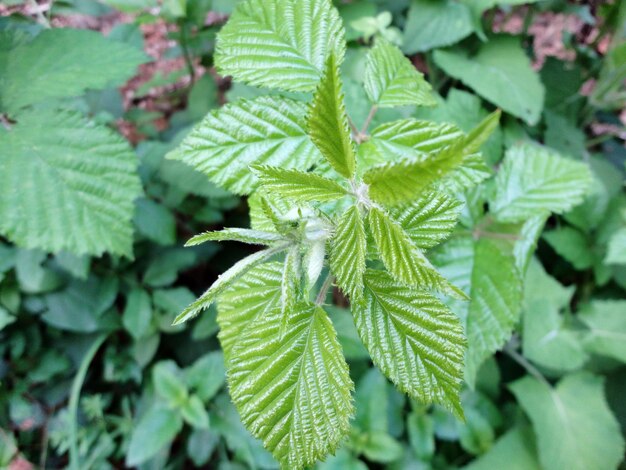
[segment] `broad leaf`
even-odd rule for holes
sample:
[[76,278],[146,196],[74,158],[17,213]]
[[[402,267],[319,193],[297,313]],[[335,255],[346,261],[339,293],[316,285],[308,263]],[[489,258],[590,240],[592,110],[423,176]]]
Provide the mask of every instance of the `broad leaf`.
[[468,470],[493,470],[497,469],[518,470],[542,470],[536,454],[536,449],[533,441],[534,437],[529,429],[515,427],[500,438],[487,453],[481,456],[463,469]]
[[364,82],[365,91],[373,104],[381,108],[414,105],[434,106],[436,102],[431,94],[431,87],[425,80],[423,76],[398,48],[380,37],[368,54]]
[[463,293],[453,286],[436,270],[425,256],[416,246],[402,228],[399,223],[389,218],[389,216],[380,209],[374,207],[369,210],[368,217],[368,225],[378,248],[380,257],[390,274],[398,281],[406,285],[427,289],[434,289],[455,296],[463,297]]
[[355,154],[354,145],[351,139],[347,115],[345,109],[344,99],[341,80],[336,56],[331,54],[327,62],[325,73],[315,93],[307,118],[309,135],[322,154],[337,172],[347,178],[352,178],[355,171]]
[[218,36],[215,60],[220,75],[231,75],[237,81],[253,85],[290,91],[313,91],[323,73],[328,56],[334,54],[340,63],[345,51],[344,29],[338,13],[329,0],[247,0],[240,3]]
[[275,233],[267,232],[256,230],[240,228],[226,228],[220,231],[206,232],[196,235],[186,242],[185,246],[195,246],[210,241],[236,241],[250,244],[265,245],[272,245],[284,239],[279,235]]
[[339,287],[349,296],[352,301],[357,301],[362,297],[363,279],[366,263],[366,235],[361,212],[357,205],[353,205],[345,211],[339,219],[331,242],[330,259],[330,267],[337,280]]
[[626,363],[626,301],[608,300],[595,300],[583,308],[578,317],[588,326],[589,330],[585,337],[585,345],[588,350],[594,353],[610,357]]
[[557,253],[571,264],[577,270],[584,270],[589,268],[593,265],[594,259],[591,243],[583,233],[572,227],[568,226],[564,226],[553,230],[547,231],[543,234],[543,238]]
[[439,50],[434,52],[434,59],[438,66],[453,77],[459,79],[483,97],[497,106],[532,125],[536,124],[539,119],[543,106],[544,90],[538,75],[531,67],[530,61],[521,47],[517,38],[503,36],[493,38],[483,44],[476,55],[469,57],[464,52],[456,51]]
[[381,271],[368,270],[365,276],[364,302],[353,306],[352,310],[359,333],[374,362],[390,380],[396,384],[401,391],[424,403],[440,403],[459,417],[463,416],[459,395],[461,385],[465,340],[462,327],[457,317],[433,295],[423,291],[408,288],[397,283],[387,274]]
[[141,187],[136,171],[137,159],[128,143],[105,127],[97,126],[74,113],[40,110],[21,114],[19,121],[10,131],[0,130],[0,201],[0,233],[18,245],[27,248],[39,248],[53,252],[67,250],[77,254],[90,254],[98,256],[105,252],[122,255],[131,256],[133,239],[131,222],[134,209],[134,200],[140,195]]
[[624,441],[618,423],[608,407],[604,396],[602,379],[585,372],[567,376],[560,381],[555,388],[528,375],[512,384],[511,388],[518,401],[531,419],[536,436],[540,462],[545,470],[586,470],[590,469],[605,470],[616,469],[623,457],[624,449]]
[[242,421],[255,437],[260,438],[284,468],[299,469],[313,464],[335,450],[349,429],[353,408],[350,392],[353,386],[335,331],[326,313],[321,308],[306,304],[299,304],[289,315],[283,338],[279,335],[281,320],[280,311],[272,311],[252,324],[241,334],[239,342],[232,351],[228,380],[232,398],[242,417]]
[[130,467],[134,467],[148,460],[154,456],[165,446],[169,444],[181,430],[183,425],[183,421],[178,412],[163,405],[153,405],[145,413],[134,427],[132,433],[128,450],[126,456],[126,465]]
[[549,212],[564,213],[581,202],[591,186],[591,175],[589,169],[585,164],[564,158],[555,153],[536,145],[524,144],[510,148],[507,152],[503,163],[496,178],[496,195],[490,203],[491,211],[497,219],[506,222],[520,222]]
[[256,188],[257,184],[254,174],[249,171],[249,165],[261,164],[306,170],[319,159],[319,153],[305,132],[305,105],[289,99],[265,96],[252,100],[242,100],[225,106],[208,114],[191,132],[183,141],[179,148],[167,156],[170,158],[182,161],[208,176],[211,181],[237,194],[248,194]]
[[20,108],[50,99],[82,95],[86,89],[98,89],[113,85],[119,85],[136,73],[137,67],[148,59],[143,53],[131,45],[107,39],[100,32],[66,28],[55,28],[42,31],[33,41],[19,43],[0,56],[0,112],[16,113]]
[[257,175],[261,184],[265,190],[276,195],[294,200],[298,202],[307,202],[311,201],[324,202],[339,199],[347,195],[348,191],[340,184],[332,180],[313,173],[266,166],[256,166],[252,168]]
[[621,228],[613,234],[609,242],[607,249],[607,253],[605,259],[605,263],[610,264],[626,264],[626,228]]

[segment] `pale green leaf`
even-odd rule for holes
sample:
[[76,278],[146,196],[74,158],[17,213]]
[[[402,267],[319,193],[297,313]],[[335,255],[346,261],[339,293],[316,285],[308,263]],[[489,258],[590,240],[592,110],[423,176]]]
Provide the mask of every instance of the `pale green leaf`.
[[191,132],[183,141],[178,149],[168,155],[168,158],[181,161],[203,173],[213,182],[237,194],[248,194],[256,188],[257,184],[255,176],[249,169],[250,165],[261,164],[306,170],[319,159],[319,153],[305,132],[305,118],[306,108],[304,104],[289,99],[268,96],[250,100],[243,100],[229,104],[208,114]]
[[453,44],[472,33],[473,28],[470,11],[466,4],[452,0],[413,0],[408,14],[404,34],[404,52],[411,54]]
[[0,131],[0,206],[0,233],[18,245],[28,248],[39,248],[53,252],[65,250],[78,254],[90,254],[98,256],[105,252],[131,256],[133,237],[132,221],[135,199],[140,195],[141,185],[136,171],[137,159],[128,143],[108,129],[91,123],[74,113],[39,110],[20,114],[19,122],[9,131]]
[[610,264],[626,264],[626,228],[621,228],[613,234],[608,244],[606,257],[605,258],[605,263]]
[[570,263],[576,270],[584,270],[589,268],[593,265],[594,252],[593,254],[591,243],[583,233],[572,227],[564,226],[553,230],[548,231],[543,234],[544,240],[562,257]]
[[335,56],[331,54],[328,59],[325,72],[316,91],[307,116],[308,131],[312,140],[325,158],[338,173],[348,178],[352,178],[354,174],[356,165],[354,144],[351,139],[342,89],[342,84],[339,72],[339,65]]
[[460,80],[480,95],[497,106],[532,125],[536,124],[539,119],[543,106],[544,90],[538,75],[532,68],[529,60],[516,37],[501,36],[492,38],[481,46],[477,54],[469,58],[465,52],[457,51],[439,50],[434,52],[434,59],[438,66],[451,76]]
[[511,388],[517,399],[530,418],[536,435],[540,461],[544,470],[611,470],[617,468],[623,457],[624,449],[624,441],[618,423],[606,403],[604,395],[602,378],[583,372],[564,377],[554,388],[528,375],[512,384]]
[[332,180],[313,173],[296,170],[265,166],[254,166],[252,168],[257,175],[264,190],[282,197],[292,199],[298,202],[308,202],[312,201],[323,202],[339,199],[347,195],[348,191],[340,184]]
[[289,316],[284,335],[280,340],[281,312],[275,310],[260,318],[243,331],[239,341],[232,352],[228,379],[231,395],[244,423],[253,435],[263,440],[265,447],[272,452],[283,468],[298,469],[311,465],[335,450],[349,430],[353,409],[350,392],[354,387],[334,329],[326,313],[321,308],[306,304],[299,304]]
[[171,442],[181,430],[183,425],[182,419],[177,411],[166,407],[162,405],[152,405],[133,428],[127,453],[125,462],[127,466],[134,467],[148,460],[153,457],[164,447],[170,444]]
[[441,181],[435,186],[440,190],[452,195],[463,192],[479,184],[491,176],[492,172],[485,162],[480,153],[465,155],[461,164]]
[[534,437],[530,430],[525,428],[515,427],[500,438],[487,453],[481,456],[463,469],[468,470],[494,470],[498,469],[517,470],[543,470],[538,460]]
[[281,290],[280,303],[281,321],[279,333],[280,338],[282,339],[289,321],[289,317],[294,310],[298,300],[301,275],[301,261],[299,249],[299,245],[295,244],[286,252],[284,263],[281,282]]
[[457,223],[462,205],[460,201],[444,194],[432,192],[424,194],[421,198],[409,205],[393,208],[390,212],[391,216],[399,223],[406,233],[417,247],[424,250],[432,248],[446,239]]
[[366,235],[361,212],[357,206],[353,205],[345,211],[339,219],[331,242],[330,259],[330,267],[337,280],[339,286],[354,302],[362,297],[363,279],[366,263]]
[[184,309],[176,318],[173,324],[178,325],[194,317],[207,308],[217,300],[218,296],[226,290],[231,284],[242,276],[252,268],[268,260],[276,254],[287,249],[289,245],[285,244],[259,251],[242,259],[220,275],[216,281],[194,302]]
[[326,238],[322,238],[320,239],[311,241],[307,247],[302,263],[303,265],[303,270],[306,276],[306,282],[307,292],[314,287],[323,269],[326,255]]
[[465,295],[446,280],[432,265],[422,252],[416,246],[402,228],[399,223],[389,218],[387,214],[378,208],[372,207],[368,213],[368,225],[378,248],[380,257],[390,274],[398,281],[406,285],[427,289],[433,289],[461,298]]
[[595,300],[583,308],[579,314],[579,318],[586,324],[589,329],[585,336],[585,345],[588,350],[594,353],[611,357],[626,363],[626,301],[610,300]]
[[436,102],[431,93],[431,87],[425,80],[423,76],[398,48],[382,38],[378,38],[374,46],[368,53],[364,81],[365,91],[373,104],[381,108],[411,105],[434,106]]
[[226,228],[219,231],[206,232],[196,235],[186,242],[185,246],[195,246],[210,241],[234,241],[259,245],[273,245],[284,239],[279,234],[257,230],[241,228]]
[[231,75],[235,80],[252,85],[290,91],[312,91],[323,74],[327,58],[333,53],[340,63],[345,51],[344,29],[338,13],[329,0],[246,0],[239,4],[218,36],[215,60],[220,75]]
[[496,178],[496,189],[494,198],[490,203],[491,211],[497,219],[506,222],[520,222],[549,212],[564,213],[581,202],[591,186],[591,174],[587,165],[564,158],[553,152],[536,145],[522,144],[509,149]]
[[131,45],[107,39],[99,32],[67,28],[46,29],[30,42],[21,41],[0,58],[0,110],[11,113],[17,112],[20,108],[50,99],[82,95],[86,89],[98,89],[113,85],[120,85],[135,74],[138,66],[147,60],[147,56]]
[[218,322],[220,326],[220,331],[218,335],[227,362],[229,361],[232,350],[246,326],[265,316],[271,311],[278,309],[280,305],[281,287],[283,264],[276,262],[265,263],[253,268],[222,293],[218,306]]
[[374,362],[390,380],[396,384],[400,390],[423,403],[439,403],[460,417],[463,416],[459,395],[463,372],[463,358],[465,347],[465,340],[462,327],[457,317],[433,295],[423,291],[411,289],[397,283],[387,274],[381,271],[368,270],[365,276],[364,303],[353,305],[352,311],[359,333]]

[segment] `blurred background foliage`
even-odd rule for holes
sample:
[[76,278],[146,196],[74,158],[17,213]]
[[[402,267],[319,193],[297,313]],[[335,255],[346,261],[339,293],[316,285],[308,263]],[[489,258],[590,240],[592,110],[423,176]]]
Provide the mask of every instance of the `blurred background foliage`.
[[[215,468],[221,470],[278,468],[273,458],[244,429],[228,397],[214,311],[174,328],[171,320],[227,267],[248,253],[243,245],[210,243],[183,250],[182,243],[201,230],[248,225],[246,201],[216,187],[184,164],[163,158],[205,114],[229,101],[266,93],[216,75],[211,65],[215,36],[237,4],[235,0],[93,0],[3,1],[0,5],[0,142],[27,122],[42,133],[54,132],[59,108],[76,117],[84,127],[124,137],[115,141],[138,162],[137,182],[127,181],[133,229],[106,247],[72,251],[62,237],[13,244],[15,237],[0,238],[0,468],[149,469]],[[522,140],[536,140],[572,159],[587,161],[595,174],[594,191],[580,207],[549,220],[527,272],[519,326],[504,350],[487,361],[478,373],[475,388],[462,392],[467,422],[457,422],[445,409],[416,404],[395,390],[372,365],[339,295],[332,314],[358,390],[355,396],[357,412],[351,437],[320,469],[452,469],[589,470],[614,468],[614,449],[622,449],[626,418],[626,206],[623,189],[626,154],[626,3],[615,1],[425,0],[356,0],[335,2],[344,20],[350,47],[343,68],[348,110],[359,126],[370,109],[361,85],[366,45],[379,35],[399,45],[438,92],[439,107],[426,110],[380,110],[377,119],[413,116],[454,123],[467,131],[496,106],[505,111],[500,128],[484,149],[487,162],[496,169],[505,149]],[[47,75],[41,81],[27,57],[43,54],[56,64],[65,87],[55,91]],[[50,36],[37,47],[36,40],[49,29],[92,30],[89,35]],[[22,109],[33,104],[38,111],[33,118]],[[2,218],[15,217],[6,206]],[[50,145],[42,139],[31,145]]]

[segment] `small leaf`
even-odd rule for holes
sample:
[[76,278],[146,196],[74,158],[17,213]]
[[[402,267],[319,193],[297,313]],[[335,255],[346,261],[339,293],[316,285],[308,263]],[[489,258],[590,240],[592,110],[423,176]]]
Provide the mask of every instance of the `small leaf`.
[[536,455],[536,449],[534,443],[532,442],[534,437],[529,429],[524,429],[519,427],[515,427],[500,438],[489,451],[465,467],[466,470],[491,470],[505,468],[508,470],[543,470]]
[[334,235],[331,241],[330,264],[331,270],[336,277],[338,286],[349,296],[352,301],[357,301],[362,297],[363,279],[366,263],[366,235],[362,216],[358,206],[354,205],[345,211],[338,221]]
[[611,357],[620,361],[626,363],[626,301],[608,300],[596,300],[591,302],[588,306],[584,307],[578,317],[586,324],[589,329],[585,337],[585,345],[587,349],[593,353]]
[[583,233],[572,227],[564,226],[554,230],[546,231],[543,235],[544,240],[562,257],[570,263],[577,270],[584,270],[590,268],[593,264],[594,258],[591,243]]
[[196,395],[191,395],[183,404],[180,410],[184,420],[195,429],[208,429],[210,425],[210,418],[200,398]]
[[195,246],[210,241],[236,241],[250,244],[265,245],[270,246],[284,240],[279,234],[255,230],[240,228],[227,228],[220,231],[206,232],[196,235],[186,242],[185,246]]
[[308,202],[312,201],[323,202],[340,199],[348,194],[347,190],[337,182],[316,174],[299,171],[267,166],[254,166],[253,169],[257,175],[261,184],[265,190],[278,195],[282,197],[291,199],[297,202]]
[[156,393],[162,398],[165,399],[172,408],[181,406],[188,400],[188,391],[184,382],[175,364],[171,361],[157,363],[152,370],[152,377]]
[[127,301],[122,318],[122,322],[125,328],[135,340],[146,337],[150,330],[152,319],[152,307],[149,294],[144,290],[139,288],[133,288],[127,296]]
[[423,76],[398,48],[382,38],[378,38],[374,46],[368,53],[364,82],[365,91],[373,104],[381,108],[411,105],[434,106],[436,102],[431,93],[431,87],[425,80]]
[[178,411],[167,408],[161,405],[153,405],[142,417],[134,428],[131,436],[130,443],[126,457],[126,466],[130,467],[134,467],[148,460],[154,456],[165,446],[169,444],[182,429],[183,423]]
[[289,316],[294,310],[298,300],[301,276],[300,273],[301,264],[299,245],[295,244],[287,251],[285,258],[281,283],[280,310],[282,317],[279,335],[282,340],[288,324]]
[[605,259],[605,263],[610,264],[626,264],[626,228],[621,228],[614,233],[609,241],[607,249],[607,253]]
[[353,177],[355,170],[355,154],[354,145],[351,139],[342,90],[342,86],[337,59],[332,53],[328,59],[325,73],[316,91],[307,117],[308,129],[310,137],[325,158],[338,173],[349,179]]
[[400,390],[423,403],[437,403],[443,405],[459,417],[463,416],[459,395],[462,380],[465,340],[462,327],[457,317],[440,301],[432,295],[423,291],[411,289],[396,283],[385,272],[368,270],[365,276],[364,305],[355,305],[352,309],[359,334],[377,366]]
[[243,422],[253,435],[260,438],[284,468],[300,469],[314,463],[336,449],[349,430],[353,407],[350,395],[353,385],[333,327],[327,315],[321,308],[306,304],[300,304],[290,313],[284,337],[280,339],[279,333],[282,316],[279,310],[272,311],[252,324],[241,334],[239,342],[232,352],[228,379],[233,400],[240,413]]

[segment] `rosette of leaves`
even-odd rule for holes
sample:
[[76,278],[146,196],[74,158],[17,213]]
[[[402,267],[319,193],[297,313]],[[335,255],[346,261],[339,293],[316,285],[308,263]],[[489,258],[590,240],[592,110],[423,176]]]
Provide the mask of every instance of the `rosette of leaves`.
[[269,449],[284,468],[304,468],[334,451],[349,431],[353,408],[351,393],[354,387],[330,316],[324,308],[331,286],[336,285],[349,300],[357,330],[374,363],[399,389],[420,402],[441,404],[461,419],[464,415],[459,400],[466,340],[459,319],[438,296],[467,297],[437,271],[425,252],[446,239],[456,224],[461,204],[453,195],[455,191],[477,183],[490,174],[478,150],[498,124],[499,112],[491,114],[467,135],[455,126],[411,119],[383,123],[369,133],[368,126],[378,108],[434,105],[430,86],[396,46],[378,39],[368,55],[364,87],[373,109],[363,129],[357,131],[345,109],[340,68],[346,46],[340,17],[328,0],[247,0],[240,4],[218,36],[216,62],[218,70],[240,82],[285,92],[312,92],[311,104],[277,94],[231,103],[207,116],[170,156],[192,166],[229,191],[249,196],[251,228],[230,228],[196,235],[187,245],[212,241],[238,241],[264,247],[226,270],[211,287],[177,317],[176,323],[187,321],[217,301],[221,343],[224,349],[230,393],[246,427]]

